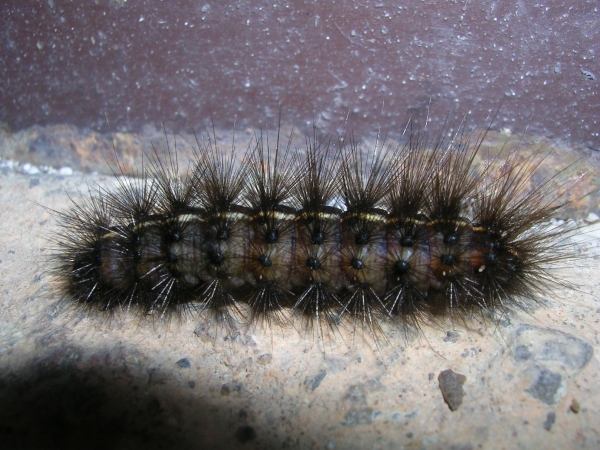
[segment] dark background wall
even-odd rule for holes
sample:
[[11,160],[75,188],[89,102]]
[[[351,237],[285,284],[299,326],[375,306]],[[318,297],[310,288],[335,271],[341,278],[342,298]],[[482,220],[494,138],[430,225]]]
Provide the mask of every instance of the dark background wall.
[[354,132],[371,131],[380,125],[401,129],[410,117],[423,125],[428,113],[435,124],[450,112],[459,116],[473,110],[472,122],[485,127],[487,114],[502,105],[495,127],[521,132],[528,124],[532,131],[600,148],[600,101],[598,55],[600,51],[600,14],[598,1],[446,1],[295,1],[247,2],[128,0],[4,0],[0,8],[0,120],[15,131],[35,124],[67,123],[100,131],[138,131],[145,125],[163,122],[176,129],[202,124],[212,111],[217,127],[230,128],[235,117],[239,126],[257,126],[261,120],[273,124],[282,103],[283,120],[304,128],[315,120],[326,130],[339,127],[348,113]]

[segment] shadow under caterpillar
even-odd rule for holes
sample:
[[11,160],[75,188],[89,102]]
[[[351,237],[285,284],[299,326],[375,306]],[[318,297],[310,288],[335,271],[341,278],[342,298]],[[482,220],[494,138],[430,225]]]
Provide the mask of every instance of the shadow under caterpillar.
[[475,135],[460,130],[431,139],[424,133],[409,133],[404,144],[379,142],[365,152],[353,138],[321,138],[316,130],[299,146],[277,135],[273,144],[261,130],[239,156],[235,145],[223,152],[209,132],[198,138],[194,163],[182,173],[178,167],[177,152],[169,149],[164,158],[152,153],[136,178],[119,177],[116,191],[90,186],[90,196],[64,212],[56,212],[61,227],[54,239],[54,273],[67,300],[101,310],[120,308],[167,317],[174,313],[208,314],[212,319],[231,326],[249,310],[249,323],[286,325],[290,310],[306,328],[335,328],[345,319],[376,336],[383,320],[416,327],[445,317],[462,318],[522,307],[557,286],[568,286],[552,269],[577,257],[568,239],[576,230],[549,223],[568,203],[564,195],[570,185],[559,174],[530,189],[530,177],[544,158],[543,152],[521,159],[516,151],[475,164],[486,133]]

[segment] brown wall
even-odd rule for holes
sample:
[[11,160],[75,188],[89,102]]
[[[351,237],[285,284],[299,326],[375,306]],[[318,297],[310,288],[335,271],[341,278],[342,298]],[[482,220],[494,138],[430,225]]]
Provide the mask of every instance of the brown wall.
[[239,126],[275,123],[282,102],[283,120],[304,128],[315,120],[325,129],[339,129],[347,112],[354,132],[371,131],[380,125],[400,130],[411,116],[422,125],[429,105],[432,121],[443,119],[452,109],[459,116],[472,109],[472,123],[484,127],[487,114],[502,105],[495,127],[523,131],[528,123],[531,131],[578,142],[600,150],[600,103],[598,54],[600,50],[600,10],[597,2],[550,0],[542,3],[523,1],[414,1],[239,1],[223,7],[221,1],[91,0],[5,0],[0,7],[0,121],[17,130],[34,124],[69,123],[102,131],[117,130],[138,131],[146,124],[165,122],[172,129],[184,128],[204,123],[212,108],[217,127],[231,128],[235,116]]

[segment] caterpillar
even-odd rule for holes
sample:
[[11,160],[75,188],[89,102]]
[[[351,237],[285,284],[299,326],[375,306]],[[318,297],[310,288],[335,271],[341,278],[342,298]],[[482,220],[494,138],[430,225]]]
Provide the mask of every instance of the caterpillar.
[[64,298],[93,310],[109,311],[121,309],[161,318],[184,314],[208,315],[210,320],[231,327],[238,321],[281,327],[298,319],[304,328],[324,330],[347,322],[376,336],[383,322],[418,328],[446,317],[461,319],[522,308],[553,288],[570,284],[556,275],[552,269],[576,257],[568,238],[574,230],[549,222],[569,204],[565,194],[571,184],[557,175],[531,188],[530,179],[545,157],[542,151],[524,159],[517,152],[486,158],[479,153],[487,133],[467,133],[463,125],[452,133],[444,132],[435,137],[406,128],[402,144],[378,137],[374,147],[365,149],[353,136],[321,137],[316,127],[300,146],[277,132],[274,140],[259,130],[246,150],[220,148],[214,130],[196,137],[197,146],[192,165],[181,171],[175,148],[161,157],[156,149],[147,157],[136,177],[130,178],[119,162],[116,190],[90,186],[90,195],[66,211],[55,211],[60,229],[54,238],[53,270]]

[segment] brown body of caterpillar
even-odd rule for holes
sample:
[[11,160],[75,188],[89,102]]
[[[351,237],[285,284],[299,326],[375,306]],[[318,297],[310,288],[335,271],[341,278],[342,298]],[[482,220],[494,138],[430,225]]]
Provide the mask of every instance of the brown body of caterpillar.
[[134,227],[108,233],[98,241],[98,260],[97,275],[110,290],[141,283],[155,291],[172,279],[193,290],[215,279],[221,279],[236,287],[247,284],[256,289],[265,283],[273,283],[285,291],[304,292],[318,283],[337,293],[359,285],[367,287],[382,298],[389,298],[391,292],[399,287],[414,287],[424,298],[430,289],[442,292],[448,282],[453,283],[460,277],[478,287],[486,263],[501,266],[510,264],[507,274],[517,270],[519,260],[511,247],[495,252],[491,241],[485,247],[481,238],[486,230],[464,222],[455,222],[451,234],[445,234],[432,222],[413,220],[414,232],[404,233],[397,219],[388,217],[385,211],[345,214],[333,207],[326,212],[270,212],[251,215],[238,212],[206,217],[202,212],[188,212],[172,218],[155,218]]
[[[112,192],[103,190],[69,212],[58,213],[63,230],[57,239],[56,271],[68,297],[97,309],[128,308],[160,314],[201,309],[220,319],[230,319],[240,300],[248,303],[252,320],[281,321],[285,307],[298,312],[308,322],[323,320],[333,325],[346,315],[374,332],[380,318],[392,318],[419,325],[421,318],[520,307],[522,297],[535,301],[534,295],[563,282],[554,278],[547,268],[574,257],[564,229],[543,225],[567,204],[561,200],[566,185],[547,181],[533,190],[528,187],[531,174],[539,162],[535,158],[522,160],[513,152],[493,174],[489,165],[476,169],[473,162],[484,138],[471,142],[471,135],[455,134],[447,141],[412,138],[407,145],[361,153],[357,144],[331,146],[315,137],[290,157],[288,150],[266,148],[261,135],[246,152],[243,164],[237,164],[234,152],[228,158],[211,142],[201,145],[191,175],[182,180],[170,152],[167,166],[155,156],[149,169],[133,184],[121,181],[120,189]],[[344,209],[332,205],[342,202]]]

